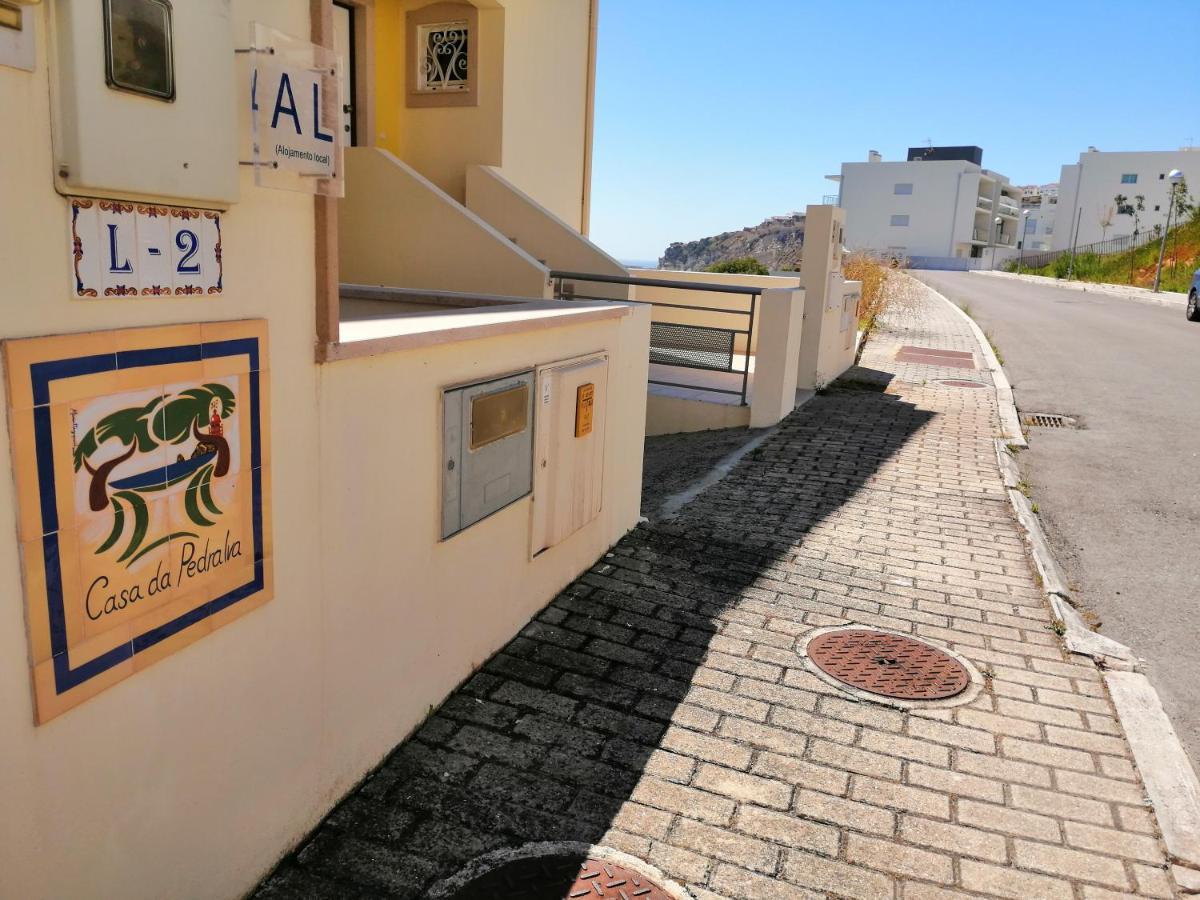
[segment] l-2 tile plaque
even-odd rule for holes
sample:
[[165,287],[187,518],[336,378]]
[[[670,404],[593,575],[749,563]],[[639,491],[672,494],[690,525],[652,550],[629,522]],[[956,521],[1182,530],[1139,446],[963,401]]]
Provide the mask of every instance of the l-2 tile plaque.
[[18,521],[37,720],[41,724],[270,599],[272,594],[267,333],[266,321],[249,320],[4,341],[12,454],[17,483]]
[[76,298],[186,297],[220,295],[224,286],[221,213],[214,211],[115,200],[70,198],[72,284]]

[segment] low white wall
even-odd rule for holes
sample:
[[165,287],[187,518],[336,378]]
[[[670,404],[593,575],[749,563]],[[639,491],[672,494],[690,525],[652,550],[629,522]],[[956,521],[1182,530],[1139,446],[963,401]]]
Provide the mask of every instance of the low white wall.
[[763,333],[758,342],[758,351],[755,357],[750,423],[753,428],[769,427],[776,424],[794,409],[797,389],[798,362],[804,316],[803,293],[802,289],[769,289],[762,296],[762,317]]
[[703,431],[748,426],[750,422],[750,407],[733,404],[709,402],[653,391],[648,395],[646,419],[646,436],[652,436]]
[[[345,790],[424,718],[426,712],[502,645],[538,610],[636,523],[639,516],[649,321],[645,308],[621,319],[337,363],[321,369],[319,392],[321,412],[322,626],[324,716],[321,725],[332,761],[329,773],[334,793]],[[440,391],[444,386],[497,376],[596,351],[610,353],[603,482],[604,496],[600,518],[530,561],[530,496],[443,542],[438,541],[442,463]],[[363,422],[370,422],[370,438],[364,437]]]
[[805,309],[798,368],[797,386],[802,389],[816,389],[829,384],[853,364],[857,347],[857,308],[862,283],[845,281],[841,268],[841,242],[835,239],[842,230],[846,215],[844,210],[826,205],[818,206],[810,205],[806,211],[806,237],[811,248],[825,248],[825,252],[809,252],[802,273]]

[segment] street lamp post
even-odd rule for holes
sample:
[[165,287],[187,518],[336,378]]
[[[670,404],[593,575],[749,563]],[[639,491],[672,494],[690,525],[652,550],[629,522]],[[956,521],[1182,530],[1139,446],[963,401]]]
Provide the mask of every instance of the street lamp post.
[[997,245],[999,238],[1000,227],[1003,221],[1000,216],[995,216],[994,223],[992,246],[993,251],[992,256],[992,269],[996,269],[996,257]]
[[1019,252],[1017,268],[1017,274],[1020,275],[1023,258],[1024,243],[1027,238],[1028,232],[1027,224],[1030,211],[1027,209],[1022,212],[1021,225],[1021,232],[1019,238]]
[[1179,169],[1172,169],[1168,175],[1168,179],[1171,185],[1167,216],[1165,225],[1160,243],[1160,252],[1158,258],[1153,288],[1153,292],[1159,292],[1160,288],[1161,273],[1167,236],[1170,226],[1171,215],[1173,210],[1176,187],[1183,181],[1183,175]]

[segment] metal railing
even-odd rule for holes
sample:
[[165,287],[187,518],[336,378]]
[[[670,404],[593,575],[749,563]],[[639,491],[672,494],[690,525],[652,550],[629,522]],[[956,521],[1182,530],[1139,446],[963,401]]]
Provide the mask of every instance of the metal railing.
[[991,209],[993,205],[993,201],[989,197],[977,196],[977,208]]
[[822,195],[822,205],[827,205],[840,206],[840,195]]
[[[716,293],[745,298],[745,308],[736,308],[640,299],[634,301],[658,308],[743,317],[745,328],[726,328],[675,321],[651,321],[650,362],[661,366],[729,373],[741,376],[741,384],[738,390],[650,378],[648,383],[739,397],[740,405],[747,405],[751,353],[753,345],[755,316],[759,298],[765,289],[757,287],[563,271],[551,271],[555,298],[562,300],[610,300],[614,298],[578,292],[575,282],[653,287],[657,289],[684,292]],[[744,337],[745,347],[741,369],[735,366],[739,336]]]
[[[1161,225],[1135,233],[1106,240],[1078,246],[1074,249],[1076,256],[1090,253],[1100,255],[1119,253],[1131,250],[1161,238]],[[1022,268],[1029,269],[1041,268],[1053,262],[1060,257],[1071,253],[1070,247],[1058,250],[1024,254],[1021,262]]]

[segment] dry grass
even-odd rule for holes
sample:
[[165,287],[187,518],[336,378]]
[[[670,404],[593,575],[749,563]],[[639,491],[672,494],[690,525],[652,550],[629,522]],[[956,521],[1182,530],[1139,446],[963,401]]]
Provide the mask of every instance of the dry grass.
[[914,297],[916,282],[900,270],[865,253],[854,253],[843,259],[843,273],[847,281],[858,281],[862,283],[862,297],[859,308],[859,329],[864,332],[864,344],[881,316],[889,309],[904,309]]
[[887,301],[887,293],[885,289],[889,276],[889,270],[868,255],[861,253],[855,253],[846,257],[843,262],[843,273],[846,280],[862,282],[862,292],[859,310],[859,328],[869,333],[873,326],[878,315],[882,313]]

